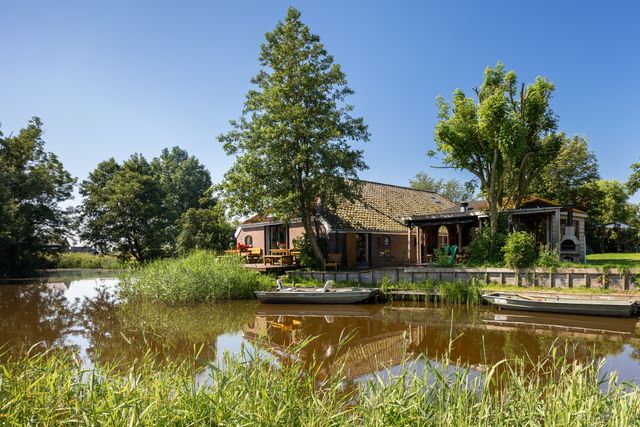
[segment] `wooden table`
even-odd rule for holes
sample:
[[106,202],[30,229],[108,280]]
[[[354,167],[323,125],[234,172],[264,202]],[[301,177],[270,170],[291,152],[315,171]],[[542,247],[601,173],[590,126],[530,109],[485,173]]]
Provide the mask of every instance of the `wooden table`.
[[270,251],[270,255],[290,255],[291,249],[271,249]]
[[272,265],[278,264],[283,265],[289,265],[293,264],[293,257],[290,255],[264,255],[263,258],[265,264],[267,265],[271,264]]

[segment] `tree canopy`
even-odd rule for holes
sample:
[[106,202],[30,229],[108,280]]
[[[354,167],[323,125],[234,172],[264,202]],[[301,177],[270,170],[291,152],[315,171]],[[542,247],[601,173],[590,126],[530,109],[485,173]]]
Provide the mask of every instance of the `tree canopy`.
[[477,177],[482,193],[486,196],[490,212],[491,232],[494,236],[498,227],[498,212],[507,202],[512,201],[518,206],[529,190],[532,183],[544,165],[558,153],[562,137],[556,133],[557,119],[550,106],[551,95],[554,89],[554,84],[542,77],[537,77],[533,83],[528,85],[519,85],[514,71],[506,72],[503,62],[498,62],[496,67],[486,67],[482,86],[474,89],[475,98],[467,96],[460,88],[454,92],[452,102],[448,103],[440,96],[437,101],[439,111],[435,134],[435,140],[438,150],[444,155],[443,161],[446,166],[467,170]]
[[632,172],[627,182],[627,187],[631,195],[635,194],[636,192],[640,191],[640,162],[635,162],[630,167]]
[[588,210],[593,188],[590,184],[600,179],[598,162],[594,152],[589,150],[588,141],[583,137],[575,136],[571,138],[563,137],[562,144],[556,157],[544,166],[541,174],[533,183],[532,192],[539,196],[543,197],[564,205],[573,205],[584,210]]
[[315,238],[311,218],[319,201],[325,206],[333,207],[341,199],[353,200],[359,197],[359,187],[355,184],[359,171],[366,169],[361,150],[354,150],[349,143],[355,141],[368,141],[369,133],[363,119],[352,115],[353,107],[343,101],[354,92],[348,87],[345,74],[324,47],[319,36],[311,33],[308,27],[301,22],[299,11],[290,6],[284,22],[279,22],[274,30],[266,34],[266,41],[261,47],[259,59],[262,68],[251,81],[256,86],[247,93],[241,119],[231,122],[232,130],[218,137],[228,155],[235,156],[235,162],[225,175],[220,188],[226,201],[235,213],[246,215],[255,212],[270,214],[285,221],[300,217],[317,258],[322,258],[321,250]]
[[[138,262],[176,253],[179,235],[185,222],[183,215],[192,210],[209,207],[209,202],[203,200],[210,190],[211,184],[210,174],[197,159],[178,147],[162,150],[161,155],[149,162],[141,154],[134,154],[120,165],[112,158],[100,163],[81,184],[80,193],[85,197],[79,210],[81,225],[81,237],[99,247],[103,251],[114,249],[124,256],[133,256]],[[224,221],[223,212],[221,218],[217,216],[214,221]]]
[[35,117],[17,135],[5,137],[0,131],[0,261],[0,274],[18,274],[32,268],[40,267],[41,256],[48,243],[59,243],[68,225],[69,212],[61,207],[60,203],[70,199],[75,180],[65,169],[55,154],[45,151],[42,122],[39,118]]
[[454,202],[458,202],[470,200],[474,197],[476,185],[473,181],[469,181],[463,183],[456,179],[445,180],[444,178],[437,179],[428,175],[424,172],[419,172],[414,177],[409,180],[410,187],[416,189],[434,192],[441,195]]

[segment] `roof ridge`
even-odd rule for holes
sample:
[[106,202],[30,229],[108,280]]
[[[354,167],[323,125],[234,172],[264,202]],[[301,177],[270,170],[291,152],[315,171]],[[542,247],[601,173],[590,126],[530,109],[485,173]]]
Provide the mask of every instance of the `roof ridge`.
[[358,181],[366,183],[376,184],[377,185],[393,187],[404,189],[421,192],[434,194],[444,198],[447,199],[444,196],[434,191],[419,189],[395,184],[383,183],[380,182],[361,179],[358,179]]

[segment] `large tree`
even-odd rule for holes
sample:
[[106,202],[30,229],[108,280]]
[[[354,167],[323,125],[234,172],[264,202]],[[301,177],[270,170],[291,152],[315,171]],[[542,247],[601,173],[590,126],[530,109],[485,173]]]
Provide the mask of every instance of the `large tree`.
[[419,172],[414,177],[409,180],[410,187],[416,189],[434,192],[441,195],[454,202],[466,201],[472,199],[475,193],[476,185],[473,181],[464,182],[464,183],[456,179],[452,179],[446,180],[442,178],[437,179],[428,175],[424,172]]
[[68,211],[59,205],[70,198],[75,180],[65,169],[55,154],[45,151],[44,146],[42,123],[39,118],[34,117],[25,128],[19,131],[17,135],[5,137],[0,131],[0,275],[20,273],[31,268],[38,267],[41,253],[47,243],[61,239],[68,225]]
[[561,144],[561,136],[556,134],[557,120],[549,104],[555,86],[545,78],[537,77],[533,83],[526,86],[518,84],[515,71],[506,72],[503,64],[499,62],[494,68],[486,67],[482,85],[474,90],[476,98],[467,96],[458,88],[454,93],[451,105],[440,96],[437,101],[439,109],[438,122],[435,129],[435,142],[443,156],[445,166],[467,170],[477,177],[482,193],[487,197],[492,236],[498,231],[498,212],[508,203],[513,202],[516,208],[527,194],[531,183],[540,172],[543,165],[555,156]]
[[544,166],[542,172],[533,184],[532,192],[539,196],[544,197],[565,205],[574,205],[586,211],[591,200],[593,185],[588,185],[600,179],[598,162],[594,152],[589,150],[588,141],[583,137],[575,136],[571,138],[563,137],[562,145],[555,159]]
[[299,11],[290,6],[284,22],[279,22],[274,30],[267,34],[259,58],[262,68],[252,80],[255,87],[247,93],[244,109],[240,120],[231,122],[232,130],[218,137],[228,155],[236,156],[235,162],[225,175],[221,188],[226,201],[235,213],[267,212],[285,221],[300,217],[317,258],[322,259],[322,251],[315,237],[312,217],[319,202],[331,208],[341,199],[354,200],[360,196],[356,183],[357,173],[366,168],[361,151],[350,148],[349,141],[368,141],[369,135],[363,119],[351,116],[353,107],[343,102],[353,91],[348,87],[345,74],[325,49],[318,36],[311,33],[308,27],[301,22]]
[[638,163],[633,163],[630,167],[632,172],[626,184],[629,191],[631,195],[635,194],[636,192],[640,191],[640,162],[636,162]]
[[79,210],[82,230],[81,237],[91,242],[104,251],[113,249],[125,256],[132,256],[141,262],[161,256],[174,254],[177,246],[177,239],[183,223],[182,217],[185,212],[201,207],[201,199],[211,187],[210,174],[197,159],[178,147],[169,150],[165,148],[160,156],[149,162],[141,155],[135,154],[120,165],[113,158],[100,163],[81,184],[80,193],[85,197]]

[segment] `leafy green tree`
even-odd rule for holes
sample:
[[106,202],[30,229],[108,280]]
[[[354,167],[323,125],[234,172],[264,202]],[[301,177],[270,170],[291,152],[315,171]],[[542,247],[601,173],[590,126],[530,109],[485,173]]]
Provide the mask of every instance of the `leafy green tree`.
[[210,174],[206,168],[198,160],[195,156],[189,156],[188,152],[176,146],[169,149],[165,148],[159,157],[153,159],[151,163],[152,174],[162,186],[164,197],[163,205],[164,215],[167,221],[167,225],[165,229],[166,239],[169,245],[166,250],[171,253],[176,249],[176,237],[180,232],[183,214],[190,209],[196,209],[200,207],[200,199],[212,186]]
[[69,212],[61,207],[60,203],[71,198],[73,187],[75,180],[65,169],[55,154],[45,151],[44,146],[42,123],[39,118],[35,117],[17,135],[5,137],[0,131],[0,275],[15,274],[40,266],[42,252],[49,241],[60,241],[68,226]]
[[532,192],[541,197],[549,199],[564,205],[571,204],[586,211],[592,196],[592,186],[588,185],[600,179],[598,162],[594,152],[589,150],[587,140],[583,137],[575,136],[571,138],[563,138],[562,145],[555,159],[544,167],[543,172],[533,184]]
[[180,232],[177,238],[177,251],[181,254],[185,254],[197,249],[207,249],[217,251],[227,250],[234,234],[234,227],[227,219],[222,205],[214,200],[207,206],[196,208],[190,208],[183,213],[180,226]]
[[638,163],[633,163],[630,167],[632,172],[627,182],[627,187],[631,195],[633,195],[640,190],[640,162],[636,162]]
[[472,199],[475,193],[475,183],[472,181],[465,182],[463,183],[456,179],[445,180],[444,178],[437,179],[428,175],[424,172],[419,172],[414,177],[409,180],[410,187],[416,189],[434,192],[441,195],[454,202],[459,202]]
[[517,207],[530,190],[530,185],[540,172],[542,166],[555,156],[561,144],[561,137],[556,133],[557,121],[549,103],[555,86],[545,78],[537,77],[534,83],[519,88],[515,72],[506,72],[503,62],[498,62],[494,68],[487,67],[482,85],[474,90],[476,98],[468,97],[459,88],[454,92],[452,103],[447,103],[442,97],[438,97],[439,120],[435,130],[435,140],[438,150],[444,155],[443,161],[446,166],[467,170],[477,177],[482,192],[488,200],[491,229],[491,235],[495,236],[498,230],[498,214],[507,202],[513,201]]
[[193,157],[177,146],[170,150],[165,149],[160,156],[149,162],[141,155],[135,154],[120,166],[113,158],[100,163],[81,184],[80,193],[85,197],[80,208],[81,237],[91,242],[103,251],[116,250],[124,257],[131,256],[141,262],[161,256],[174,254],[177,246],[177,239],[181,230],[183,214],[191,209],[201,208],[200,200],[211,187],[210,173]]
[[279,22],[274,30],[267,34],[259,58],[262,68],[251,81],[256,87],[248,91],[241,119],[231,122],[232,130],[218,137],[228,155],[236,156],[235,162],[225,176],[220,188],[233,213],[268,212],[284,221],[300,217],[315,254],[321,260],[322,252],[314,233],[312,217],[320,200],[324,206],[333,207],[340,199],[355,200],[361,195],[356,181],[358,171],[366,169],[361,150],[351,149],[349,142],[370,139],[364,119],[351,116],[353,106],[344,103],[346,97],[354,92],[347,86],[346,76],[325,49],[317,35],[311,34],[309,28],[300,21],[300,12],[291,6],[283,23]]

